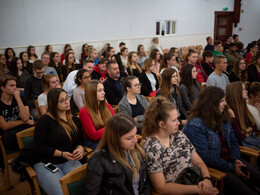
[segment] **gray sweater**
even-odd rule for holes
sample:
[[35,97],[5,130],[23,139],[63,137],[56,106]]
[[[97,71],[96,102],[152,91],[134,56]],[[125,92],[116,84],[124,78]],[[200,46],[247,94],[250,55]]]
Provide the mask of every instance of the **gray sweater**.
[[[186,111],[189,111],[191,109],[192,105],[192,104],[197,97],[200,92],[197,87],[193,84],[192,89],[193,87],[193,94],[189,96],[189,92],[187,87],[185,86],[187,85],[181,84],[179,88],[180,95],[182,100],[182,102],[184,106]],[[199,83],[198,85],[200,86]]]

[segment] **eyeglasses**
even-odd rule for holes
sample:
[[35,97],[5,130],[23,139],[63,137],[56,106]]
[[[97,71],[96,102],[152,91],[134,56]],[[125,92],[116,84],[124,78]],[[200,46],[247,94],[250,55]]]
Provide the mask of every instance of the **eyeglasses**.
[[142,87],[142,83],[139,83],[132,86],[133,87],[135,88]]
[[63,99],[59,100],[59,103],[64,104],[68,99],[69,101],[69,97],[67,95],[65,99]]

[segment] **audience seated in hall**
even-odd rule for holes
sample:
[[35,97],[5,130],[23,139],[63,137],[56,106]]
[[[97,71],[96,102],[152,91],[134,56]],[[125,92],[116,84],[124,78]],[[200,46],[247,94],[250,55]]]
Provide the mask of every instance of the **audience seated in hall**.
[[43,60],[36,60],[33,64],[33,68],[34,74],[29,77],[25,82],[24,93],[25,97],[28,102],[30,110],[30,112],[34,119],[37,119],[38,117],[37,111],[35,107],[34,100],[37,100],[38,96],[42,93],[43,93],[42,79],[44,71],[44,65],[42,61]]
[[61,54],[60,59],[61,64],[64,65],[64,62],[65,56],[68,50],[71,49],[71,45],[69,44],[65,44],[64,47],[63,53]]
[[148,101],[146,99],[143,95],[140,95],[142,85],[139,81],[137,77],[133,76],[129,76],[121,79],[123,90],[125,94],[121,100],[118,105],[118,108],[119,112],[126,114],[132,117],[137,123],[136,128],[137,126],[137,134],[141,135],[142,124],[143,122],[144,113],[148,105]]
[[[78,71],[79,70],[75,70],[71,72],[70,72],[66,79],[64,84],[63,87],[68,94],[69,97],[71,97],[73,93],[74,90],[77,86],[75,82],[75,77]],[[94,66],[93,65],[93,61],[91,60],[85,60],[83,65],[83,69],[85,69],[89,71],[90,73],[90,75],[93,71]]]
[[198,61],[198,52],[196,50],[190,49],[188,52],[188,53],[184,61],[183,60],[183,65],[187,63],[189,64],[193,64],[196,68],[197,74],[197,81],[200,83],[205,83],[207,80],[208,76],[202,67],[197,61]]
[[247,80],[247,73],[245,60],[242,56],[238,57],[235,61],[234,66],[233,64],[233,68],[229,75],[229,79],[230,83],[232,82],[239,81],[246,82]]
[[237,49],[237,47],[235,43],[230,43],[229,45],[229,49],[224,52],[225,57],[227,58],[228,62],[232,63],[233,66],[235,64],[235,60],[239,57],[242,57],[238,54]]
[[[46,194],[55,195],[62,195],[63,193],[59,180],[69,172],[82,165],[79,161],[83,158],[84,151],[81,127],[79,117],[71,117],[69,98],[65,91],[60,88],[54,88],[49,91],[47,96],[48,104],[48,112],[40,118],[36,125],[34,135],[35,163],[33,167],[37,175],[37,179],[40,186]],[[48,163],[53,163],[58,169],[58,171],[54,173],[51,172],[44,166]]]
[[105,124],[110,117],[115,114],[113,109],[110,104],[106,102],[104,88],[103,84],[99,82],[101,81],[95,80],[91,80],[86,84],[85,91],[85,103],[84,107],[82,107],[80,111],[79,116],[81,122],[84,140],[84,145],[94,150],[97,146],[104,132],[105,126]]
[[6,75],[9,71],[9,70],[6,64],[6,59],[4,55],[5,54],[0,54],[0,76]]
[[257,128],[257,131],[260,131],[260,83],[258,82],[253,82],[250,86],[248,92],[248,97],[247,106],[249,110],[253,116],[255,120]]
[[50,62],[49,66],[54,68],[56,71],[59,77],[60,82],[63,82],[64,81],[63,77],[62,68],[63,67],[60,62],[59,59],[60,61],[59,53],[57,52],[52,52],[50,55]]
[[[122,71],[126,72],[127,64],[128,60],[128,56],[129,52],[128,53],[128,48],[124,47],[119,51],[121,52],[120,55],[118,53],[115,57],[116,57],[116,60],[119,66],[119,70]],[[117,56],[119,55],[119,57]]]
[[106,64],[108,60],[104,58],[100,58],[98,61],[98,65],[97,63],[94,67],[94,69],[91,75],[92,79],[95,79],[100,80],[101,84],[102,83],[106,80],[107,76]]
[[156,61],[156,63],[154,72],[159,79],[160,75],[160,69],[161,57],[160,53],[158,49],[154,49],[151,51],[150,58]]
[[248,77],[248,81],[251,83],[256,81],[260,82],[260,50],[256,52],[252,58],[251,63],[247,68]]
[[226,42],[223,47],[224,48],[224,52],[229,49],[230,44],[232,43],[233,39],[232,35],[228,35],[226,38]]
[[213,41],[212,36],[211,38],[210,36],[206,38],[207,44],[208,45],[206,45],[204,50],[206,51],[207,50],[214,51],[214,46],[212,45]]
[[55,69],[54,68],[49,66],[50,62],[50,54],[48,53],[43,53],[41,57],[42,61],[44,65],[44,74],[48,74],[47,73],[56,75],[57,77],[58,75]]
[[[178,119],[178,112],[175,104],[170,103],[166,98],[158,97],[160,98],[154,98],[148,107],[145,113],[143,125],[143,137],[146,137],[146,141],[144,148],[146,155],[147,170],[151,181],[156,192],[160,194],[209,194],[214,195],[218,194],[218,190],[212,186],[209,173],[207,167],[195,150],[195,148],[185,135],[180,131],[178,129],[179,124]],[[194,166],[199,167],[202,180],[198,183],[188,184],[179,183],[184,180],[180,178],[183,172],[189,167],[193,167]]]
[[[9,75],[5,75],[0,77],[0,93],[1,97],[0,102],[0,134],[2,138],[6,151],[11,152],[18,151],[18,146],[16,137],[16,133],[29,127],[35,123],[30,117],[29,107],[25,99],[21,97],[19,92],[16,87],[16,77]],[[4,168],[3,158],[0,149],[0,168]]]
[[27,70],[30,74],[31,76],[33,73],[33,64],[29,62],[28,53],[26,52],[22,52],[19,54],[19,58],[20,58],[22,62],[23,68]]
[[31,45],[27,47],[27,51],[30,64],[31,63],[33,63],[36,59],[37,61],[38,57],[35,51],[35,47]]
[[107,194],[109,191],[113,194],[138,194],[151,195],[152,190],[148,176],[146,172],[145,155],[143,150],[137,143],[135,122],[131,117],[124,114],[118,113],[110,118],[107,122],[104,134],[97,149],[91,157],[88,162],[86,177],[85,190],[85,194]]
[[140,66],[141,65],[137,64],[138,56],[136,52],[131,51],[128,55],[127,67],[126,71],[127,70],[128,75],[139,77],[139,75],[140,75],[142,71]]
[[91,75],[88,70],[87,70],[83,68],[81,69],[79,69],[76,75],[75,80],[76,85],[77,83],[77,87],[73,92],[73,97],[72,95],[73,100],[76,105],[79,111],[84,105],[85,93],[85,89],[87,82],[89,82],[91,79],[92,78]]
[[42,78],[42,82],[43,88],[44,89],[43,93],[38,96],[37,100],[38,106],[41,116],[47,113],[48,108],[47,95],[50,89],[51,90],[53,88],[60,88],[59,81],[56,75],[51,74],[47,73],[49,74],[45,74]]
[[143,45],[140,44],[139,46],[138,44],[137,51],[138,60],[137,58],[137,64],[139,64],[142,69],[142,67],[143,65],[145,60],[150,57],[146,54],[146,53]]
[[186,124],[188,116],[184,107],[179,91],[177,84],[178,82],[178,78],[176,70],[171,68],[166,68],[163,72],[161,76],[162,76],[161,80],[160,87],[157,92],[156,95],[157,96],[161,95],[177,105],[178,117],[179,123],[180,121],[181,126],[183,126]]
[[176,61],[176,57],[174,53],[166,53],[168,54],[164,54],[161,60],[160,67],[160,74],[162,74],[162,72],[163,72],[165,68],[174,68],[172,69],[176,70],[177,74],[179,72],[178,67],[177,69],[176,65],[178,66]]
[[[224,194],[257,194],[253,186],[259,186],[260,176],[260,172],[240,157],[240,151],[237,140],[235,137],[230,121],[230,117],[225,99],[225,94],[223,90],[213,85],[202,90],[194,104],[190,112],[188,121],[186,125],[183,129],[184,134],[186,135],[195,147],[198,153],[207,166],[223,171],[227,175],[224,179]],[[242,171],[242,167],[247,167],[248,174]]]
[[214,58],[213,55],[212,51],[207,50],[203,52],[203,59],[201,63],[201,65],[203,69],[207,75],[208,77],[215,69],[215,67],[213,63],[212,63]]
[[182,101],[183,104],[186,111],[189,111],[192,107],[193,102],[195,101],[201,89],[201,85],[197,82],[197,74],[196,67],[192,64],[187,64],[183,66],[181,77],[180,85],[179,90]]
[[248,147],[260,150],[260,139],[258,138],[253,134],[256,130],[256,124],[254,118],[247,107],[247,105],[246,101],[248,97],[248,93],[246,89],[244,84],[240,81],[236,81],[238,82],[234,82],[227,86],[225,99],[229,108],[230,115],[232,119],[232,124],[234,132],[239,144]]
[[159,89],[159,83],[156,74],[154,73],[156,66],[156,61],[150,58],[149,58],[145,60],[142,69],[143,70],[139,77],[140,82],[142,85],[141,89],[141,93],[142,95],[147,96],[154,97],[156,94],[158,87]]
[[123,96],[123,92],[120,80],[122,76],[123,77],[125,77],[128,75],[124,72],[120,72],[119,70],[118,63],[117,65],[116,61],[108,61],[106,65],[108,74],[107,78],[104,83],[105,92],[105,96],[109,104],[114,105],[118,105],[118,104]]
[[226,86],[230,83],[228,78],[226,74],[222,73],[227,70],[227,61],[225,56],[223,55],[218,55],[214,58],[213,62],[216,68],[215,68],[214,72],[211,73],[207,80],[206,85],[209,86],[216,86],[220,88],[225,92],[226,90]]
[[6,64],[9,69],[10,69],[11,66],[11,62],[14,57],[16,57],[16,55],[13,49],[11,48],[6,48],[5,51]]
[[21,91],[23,95],[24,90],[25,82],[30,76],[29,72],[25,69],[24,69],[21,61],[18,57],[14,57],[11,62],[10,69],[8,70],[10,70],[9,74],[14,76],[15,78],[16,76],[17,81],[16,81],[17,83],[16,88],[17,86],[17,90]]
[[251,58],[252,60],[253,55],[255,55],[255,54],[258,50],[259,49],[256,41],[252,41],[254,42],[249,43],[247,47],[247,54],[245,58],[245,60],[248,66],[251,62]]

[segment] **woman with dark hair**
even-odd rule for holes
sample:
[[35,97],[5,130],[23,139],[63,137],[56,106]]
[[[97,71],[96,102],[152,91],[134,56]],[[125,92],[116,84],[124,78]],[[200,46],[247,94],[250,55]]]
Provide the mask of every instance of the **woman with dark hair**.
[[48,106],[47,97],[48,92],[53,88],[60,88],[59,81],[56,75],[47,73],[49,74],[45,74],[42,78],[42,83],[44,91],[44,92],[39,95],[37,99],[39,110],[41,115],[43,115],[47,113]]
[[142,71],[140,67],[137,63],[137,61],[138,57],[136,52],[130,51],[132,52],[129,52],[128,56],[127,69],[126,69],[128,74],[132,76],[140,77],[138,76],[140,75]]
[[[37,175],[37,179],[40,186],[47,194],[54,195],[61,195],[63,194],[59,179],[82,164],[78,161],[83,158],[84,150],[82,143],[83,143],[81,127],[79,117],[71,117],[69,98],[65,90],[58,88],[54,88],[49,91],[47,96],[48,104],[48,112],[39,119],[35,128],[34,137],[35,161],[34,169]],[[48,163],[51,163],[59,169],[55,172],[51,172],[44,166]]]
[[139,46],[138,44],[137,51],[137,55],[138,57],[137,62],[140,66],[141,68],[143,66],[144,62],[148,57],[149,59],[149,57],[145,52],[144,46],[140,44]]
[[[71,49],[71,45],[69,44],[65,44],[63,52],[60,57],[60,61],[62,65],[64,65],[63,62],[65,58],[65,56],[68,50]],[[64,80],[65,80],[65,79],[64,78]]]
[[253,82],[250,86],[248,92],[248,97],[247,106],[249,110],[253,116],[255,120],[257,128],[257,131],[260,131],[260,83],[258,82]]
[[176,57],[174,53],[167,53],[169,54],[164,54],[161,61],[160,72],[161,75],[162,73],[163,72],[165,68],[171,68],[175,69],[177,73],[179,72],[178,68],[176,66]]
[[0,54],[0,76],[6,75],[9,71],[9,70],[6,64],[6,59],[4,55],[5,54]]
[[113,109],[110,104],[107,103],[105,97],[104,87],[102,83],[99,82],[101,81],[95,80],[90,80],[92,81],[87,82],[85,89],[85,102],[84,107],[81,108],[79,115],[80,120],[82,125],[82,129],[84,138],[84,145],[94,150],[97,146],[104,132],[105,126],[105,124],[110,117],[115,114]]
[[156,63],[154,72],[158,78],[159,76],[160,78],[160,67],[161,59],[161,55],[158,49],[154,49],[151,51],[150,58],[154,60],[155,60]]
[[178,69],[179,71],[181,67],[179,66],[181,65],[180,60],[179,52],[178,48],[174,47],[171,47],[169,51],[169,53],[174,53],[174,54],[176,58],[176,64],[175,65]]
[[149,180],[146,173],[146,166],[144,161],[145,155],[143,149],[137,144],[136,133],[137,130],[135,122],[133,118],[127,115],[120,113],[118,113],[111,117],[106,123],[104,134],[97,149],[88,162],[86,177],[85,193],[93,195],[98,194],[102,194],[106,195],[111,194],[123,194],[127,195],[134,194],[140,194],[151,195],[151,188]]
[[155,60],[153,60],[150,58],[149,58],[145,60],[142,69],[143,70],[139,77],[140,82],[142,85],[141,90],[141,94],[145,96],[155,97],[157,90],[159,87],[159,83],[156,75],[154,72],[156,64]]
[[[218,193],[218,189],[213,188],[208,170],[205,164],[199,156],[191,142],[188,139],[182,132],[178,130],[179,123],[178,120],[178,114],[176,105],[170,102],[166,98],[158,97],[152,100],[145,113],[143,127],[143,137],[146,137],[146,142],[144,146],[144,149],[146,153],[146,160],[148,173],[154,188],[157,193],[164,194],[211,194],[213,195]],[[202,176],[202,180],[198,182],[186,185],[179,181],[181,176],[185,172],[186,168],[196,168],[192,166],[196,166]],[[192,179],[196,180],[195,175]]]
[[182,70],[180,86],[179,89],[180,95],[186,111],[189,111],[191,108],[193,103],[197,97],[200,92],[201,88],[200,84],[197,81],[197,73],[196,68],[194,65],[190,64],[185,64],[187,65],[184,65]]
[[35,52],[35,47],[30,45],[30,46],[27,47],[27,51],[30,64],[31,63],[33,63],[36,59],[37,61],[38,57]]
[[183,131],[193,144],[195,147],[198,153],[207,166],[212,167],[224,172],[226,176],[224,179],[224,194],[258,194],[254,190],[252,186],[259,186],[260,176],[260,172],[244,161],[240,157],[240,152],[237,140],[236,141],[230,120],[230,116],[225,99],[225,94],[222,89],[214,86],[209,86],[202,90],[194,104],[190,112],[189,119],[186,125],[183,129]]
[[57,52],[52,52],[50,55],[50,65],[48,65],[54,68],[55,68],[56,71],[58,75],[61,82],[65,81],[63,79],[63,77],[62,66],[59,60],[59,53]]
[[9,69],[10,69],[11,65],[11,62],[14,57],[16,57],[16,55],[13,49],[11,48],[6,48],[5,53],[6,63]]
[[33,73],[33,64],[29,62],[28,53],[26,52],[22,52],[19,54],[19,58],[20,58],[22,62],[23,68],[27,70],[31,76]]
[[[232,125],[237,139],[239,144],[242,145],[256,149],[260,150],[260,145],[260,139],[257,139],[253,133],[256,131],[256,124],[254,118],[247,107],[247,105],[246,101],[248,98],[248,93],[246,89],[244,84],[240,81],[236,81],[238,82],[234,82],[227,86],[226,91],[226,101],[229,107],[229,111],[232,119]],[[259,144],[251,145],[254,143],[251,143],[252,139],[256,140],[256,143],[259,143]]]
[[51,56],[51,54],[53,51],[52,45],[46,45],[45,48],[44,53],[49,53]]
[[109,60],[114,60],[112,58],[115,54],[115,49],[114,48],[109,46],[109,48],[108,46],[104,57],[108,59]]
[[143,121],[143,117],[145,110],[146,109],[148,105],[148,101],[146,99],[143,95],[140,95],[141,89],[142,84],[139,81],[137,77],[133,76],[129,76],[121,79],[122,87],[125,94],[121,100],[118,105],[118,111],[127,114],[132,117],[137,123],[137,134],[141,135],[141,130]]
[[246,82],[247,80],[247,76],[248,76],[247,74],[246,65],[245,61],[243,57],[237,57],[233,66],[233,68],[229,75],[229,79],[230,83],[232,82],[239,81]]
[[85,91],[86,84],[91,80],[91,75],[89,71],[85,69],[79,69],[76,75],[75,80],[76,85],[77,83],[77,87],[73,92],[73,97],[72,95],[73,100],[76,105],[79,111],[84,105]]
[[65,62],[63,67],[62,65],[63,79],[65,81],[68,75],[71,71],[76,70],[76,67],[75,62],[76,64],[75,58],[73,53],[69,52],[68,52],[65,57]]
[[124,47],[123,47],[120,52],[120,56],[116,59],[119,66],[120,71],[124,71],[125,72],[127,67],[128,57],[129,51],[128,53],[128,48]]
[[260,51],[257,51],[252,58],[251,63],[247,68],[248,77],[248,81],[251,83],[256,81],[260,82]]
[[18,57],[14,57],[11,62],[10,70],[9,74],[15,76],[17,80],[17,90],[22,91],[24,91],[24,88],[26,79],[30,77],[30,76],[29,72],[25,69],[23,69],[23,66],[21,61]]
[[84,61],[86,54],[86,50],[88,46],[87,42],[86,44],[83,44],[82,47],[81,52],[81,56],[80,63],[83,64],[84,62]]
[[254,42],[249,43],[246,49],[247,49],[247,54],[245,58],[245,60],[248,66],[250,64],[252,57],[258,50],[258,46],[256,41],[252,41]]
[[177,87],[178,80],[177,71],[174,69],[170,68],[166,68],[163,72],[161,76],[162,76],[160,87],[157,92],[156,95],[157,96],[161,95],[162,96],[169,99],[169,100],[177,105],[178,117],[179,123],[180,121],[181,126],[183,126],[186,124],[188,116],[184,107],[181,97],[179,93],[178,86]]

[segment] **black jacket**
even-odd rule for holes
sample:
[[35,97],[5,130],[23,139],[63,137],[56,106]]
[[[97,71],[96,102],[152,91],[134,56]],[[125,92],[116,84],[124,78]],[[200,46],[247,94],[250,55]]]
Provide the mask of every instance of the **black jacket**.
[[[119,103],[123,96],[124,95],[120,93],[117,89],[114,83],[114,81],[108,74],[106,81],[102,84],[104,84],[105,96],[107,100],[110,105],[117,105]],[[122,79],[120,78],[122,77],[126,77],[128,75],[124,72],[120,72],[120,75],[122,76],[118,79]]]
[[[140,83],[142,83],[141,92],[141,94],[145,96],[149,96],[149,94],[153,91],[152,88],[151,83],[147,76],[145,72],[144,71],[140,74],[139,79]],[[154,73],[152,73],[156,81],[156,91],[159,87],[159,83],[157,77]]]
[[[105,194],[114,195],[133,195],[134,193],[132,185],[133,176],[133,172],[129,169],[121,165],[111,154],[111,153],[106,150],[102,149],[95,152],[91,157],[88,162],[86,177],[85,192],[87,194],[96,195],[94,194],[107,195]],[[141,164],[139,172],[140,176],[139,189],[139,195],[146,195],[151,194],[151,187],[148,177],[145,163],[143,159],[141,159]]]
[[118,52],[115,56],[116,61],[117,61],[118,66],[119,64],[119,70],[121,71],[125,71],[125,68],[123,64],[122,63],[121,57],[121,53]]

